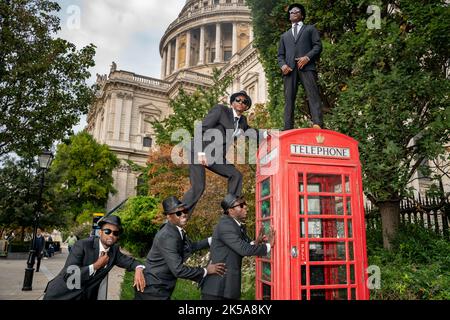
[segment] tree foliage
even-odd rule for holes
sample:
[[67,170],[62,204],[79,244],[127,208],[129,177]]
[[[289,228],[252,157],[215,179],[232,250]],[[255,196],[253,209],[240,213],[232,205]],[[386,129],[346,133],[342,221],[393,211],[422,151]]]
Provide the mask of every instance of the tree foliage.
[[175,144],[179,141],[172,141],[171,136],[176,130],[185,129],[193,136],[194,132],[194,125],[195,121],[200,120],[205,116],[212,107],[218,103],[221,98],[225,96],[227,87],[232,83],[232,76],[227,76],[220,80],[220,70],[214,68],[213,73],[213,85],[206,89],[199,87],[192,93],[186,91],[181,88],[179,93],[175,99],[171,100],[169,104],[174,113],[162,121],[156,121],[152,123],[154,129],[156,133],[156,137],[157,143],[161,145],[166,144]]
[[[444,145],[448,140],[450,129],[450,111],[449,104],[450,82],[447,77],[450,53],[450,34],[442,30],[450,30],[450,9],[444,0],[422,1],[405,0],[393,3],[389,1],[376,1],[381,11],[380,29],[369,29],[367,21],[370,17],[366,10],[374,1],[322,1],[304,1],[307,12],[306,23],[315,24],[321,34],[324,47],[318,68],[325,109],[330,111],[325,118],[327,127],[348,135],[359,141],[365,191],[370,200],[381,207],[387,202],[396,202],[408,193],[407,184],[425,159],[433,159],[444,153]],[[289,1],[247,0],[253,15],[255,38],[268,78],[272,107],[281,112],[283,106],[281,76],[276,61],[276,49],[279,37],[289,26],[286,11]],[[393,213],[398,221],[398,212]]]
[[[33,159],[6,159],[3,164],[0,170],[0,225],[11,229],[15,229],[19,227],[32,227],[38,210],[37,205],[40,190],[40,180],[42,172],[39,171],[36,161]],[[39,221],[39,227],[44,228],[52,226],[63,226],[67,221],[66,217],[53,210],[49,207],[48,180],[44,177],[43,194],[41,213]]]
[[51,179],[53,196],[53,206],[55,210],[64,211],[75,219],[82,213],[87,211],[90,213],[99,210],[103,211],[110,193],[116,192],[113,186],[112,170],[119,165],[119,161],[115,154],[110,151],[108,146],[97,143],[91,135],[86,132],[81,132],[71,137],[68,141],[58,145],[56,155],[51,167],[50,175]]
[[84,83],[90,76],[88,69],[94,65],[95,47],[91,44],[79,50],[71,43],[59,38],[54,38],[54,34],[60,29],[60,19],[53,14],[61,9],[57,3],[45,0],[22,0],[18,1],[0,1],[0,156],[12,152],[22,155],[36,155],[44,148],[50,147],[54,141],[64,138],[78,122],[80,115],[86,113],[94,92]]
[[138,196],[128,199],[124,208],[120,210],[117,214],[121,219],[124,230],[124,232],[120,240],[122,245],[134,255],[136,256],[143,257],[147,254],[150,248],[154,237],[159,228],[159,222],[154,218],[157,216],[159,205],[159,198],[148,196]]

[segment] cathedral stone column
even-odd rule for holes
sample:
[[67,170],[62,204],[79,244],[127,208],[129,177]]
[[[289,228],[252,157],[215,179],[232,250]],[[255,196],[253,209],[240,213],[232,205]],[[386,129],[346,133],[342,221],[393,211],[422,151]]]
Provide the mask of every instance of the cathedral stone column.
[[249,26],[249,42],[253,42],[254,39],[253,28],[251,24]]
[[113,140],[120,140],[121,121],[123,105],[123,94],[119,93],[120,94],[114,93],[113,97],[114,97],[115,110],[114,123],[113,136]]
[[166,69],[166,76],[169,76],[171,73],[171,58],[172,60],[171,53],[171,42],[168,42],[167,49],[166,48],[167,52]]
[[222,62],[222,57],[221,38],[221,25],[222,24],[218,23],[216,25],[216,37],[215,54],[215,58],[214,63]]
[[161,65],[161,78],[164,79],[166,75],[167,65],[167,50],[165,49],[163,49],[163,55]]
[[237,52],[238,42],[237,27],[237,23],[235,22],[233,22],[232,27],[233,25],[232,32],[232,55],[236,54]]
[[199,54],[199,58],[198,65],[203,65],[205,60],[205,27],[203,26],[201,26],[200,31],[200,43]]
[[178,70],[179,56],[179,37],[176,37],[175,50],[175,61],[174,72]]
[[190,66],[191,52],[191,32],[189,29],[186,33],[186,46],[185,61],[185,66],[186,68]]
[[108,132],[110,128],[109,123],[109,119],[112,102],[112,95],[108,95],[110,96],[108,97],[104,107],[104,118],[103,133],[102,142],[105,143],[107,142],[108,136]]
[[133,97],[131,94],[125,94],[124,97],[125,101],[124,105],[125,109],[125,122],[124,137],[123,141],[129,142],[130,140],[131,119],[132,117]]

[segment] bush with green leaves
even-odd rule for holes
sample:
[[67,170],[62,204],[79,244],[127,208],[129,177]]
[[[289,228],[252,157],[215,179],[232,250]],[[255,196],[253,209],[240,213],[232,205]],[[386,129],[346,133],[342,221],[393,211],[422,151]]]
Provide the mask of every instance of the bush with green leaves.
[[377,290],[371,290],[371,299],[388,300],[450,300],[450,243],[433,233],[418,225],[407,225],[401,227],[395,240],[392,252],[384,250],[380,231],[368,231],[367,237],[369,264],[379,266],[381,270],[381,288]]
[[124,232],[121,236],[120,244],[134,256],[142,257],[146,256],[152,244],[154,237],[160,226],[154,220],[158,212],[159,199],[151,196],[138,196],[129,198],[124,208],[120,210],[117,214],[121,219]]

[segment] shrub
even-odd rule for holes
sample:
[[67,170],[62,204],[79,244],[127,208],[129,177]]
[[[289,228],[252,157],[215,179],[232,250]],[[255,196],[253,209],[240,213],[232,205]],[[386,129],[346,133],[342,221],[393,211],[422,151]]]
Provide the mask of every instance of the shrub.
[[118,216],[120,216],[124,230],[124,232],[121,236],[120,241],[121,245],[133,255],[140,257],[146,256],[146,255],[150,248],[154,237],[159,228],[159,224],[154,220],[158,212],[158,207],[159,201],[157,198],[148,196],[136,196],[128,200],[124,208],[118,212]]
[[444,300],[450,299],[450,243],[444,240],[435,234],[418,225],[407,225],[401,227],[397,237],[394,241],[394,246],[391,252],[384,250],[382,246],[381,231],[368,230],[367,235],[369,264],[379,266],[381,270],[381,289],[371,291],[371,299],[390,300],[430,300]]

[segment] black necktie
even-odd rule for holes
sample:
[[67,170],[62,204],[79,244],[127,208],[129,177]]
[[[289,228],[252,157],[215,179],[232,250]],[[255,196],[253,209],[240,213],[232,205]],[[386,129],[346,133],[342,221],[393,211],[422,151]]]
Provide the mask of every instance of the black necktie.
[[236,131],[238,127],[239,117],[234,117],[234,128]]
[[298,31],[298,23],[295,23],[294,26],[294,38],[297,39]]

